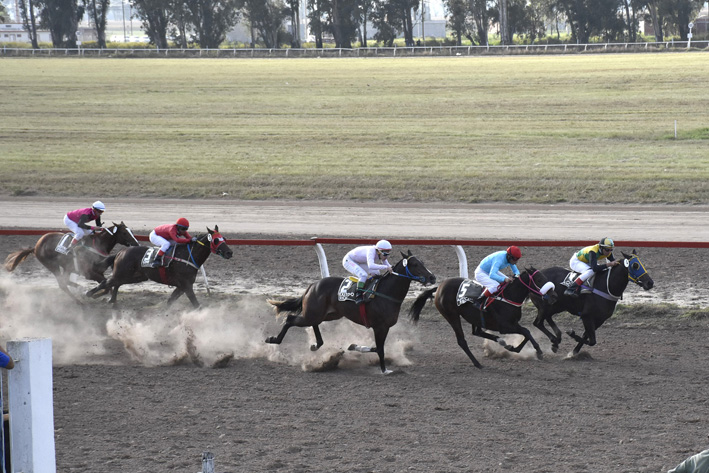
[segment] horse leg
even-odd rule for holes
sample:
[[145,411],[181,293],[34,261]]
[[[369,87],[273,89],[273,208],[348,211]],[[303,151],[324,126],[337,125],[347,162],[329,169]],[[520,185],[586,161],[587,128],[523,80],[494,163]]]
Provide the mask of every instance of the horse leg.
[[[179,287],[177,287],[171,294],[167,302],[168,307],[186,291]],[[195,301],[196,303],[196,298]]]
[[[195,309],[199,309],[200,305],[194,293],[193,287],[189,286],[191,287],[185,287],[183,291],[190,301]],[[175,299],[179,297],[178,295]]]
[[499,344],[503,347],[509,350],[512,347],[509,345],[500,337],[485,331],[480,327],[476,325],[473,325],[472,332],[473,335],[493,341]]
[[111,293],[111,298],[109,299],[109,303],[115,304],[116,302],[117,295],[120,285],[112,285],[114,286],[110,287]]
[[316,344],[310,347],[311,351],[315,351],[319,349],[323,344],[323,340],[319,329],[319,325],[313,325],[312,327],[316,340]]
[[474,356],[471,351],[464,336],[464,332],[461,324],[460,317],[456,314],[450,317],[446,317],[446,319],[449,323],[453,329],[456,337],[457,342],[460,347],[466,354],[472,362],[476,368],[482,368],[482,366],[479,362]]
[[376,350],[379,357],[380,363],[380,367],[382,374],[390,374],[393,372],[391,370],[387,370],[385,366],[384,351],[384,347],[385,341],[388,335],[389,327],[379,327],[374,329],[375,340],[376,346]]
[[[87,297],[97,297],[100,295],[104,294],[108,291],[107,286],[107,281],[109,280],[103,280],[97,286],[92,289],[88,290],[85,294]],[[102,293],[98,294],[99,291],[102,291]]]
[[543,358],[543,353],[539,345],[533,337],[528,329],[518,324],[510,333],[517,333],[524,336],[524,339],[517,347],[509,348],[510,351],[517,353],[519,353],[529,340],[535,349],[538,360]]
[[275,337],[268,337],[265,341],[266,343],[275,344],[280,344],[282,341],[285,335],[290,328],[295,325],[294,321],[297,316],[293,315],[287,316],[284,324],[279,334]]
[[[533,323],[534,326],[548,337],[552,344],[551,349],[555,354],[558,350],[562,335],[560,330],[551,317],[550,317],[545,314],[539,313],[537,317]],[[547,328],[544,323],[545,321],[549,326],[554,333],[552,334]]]

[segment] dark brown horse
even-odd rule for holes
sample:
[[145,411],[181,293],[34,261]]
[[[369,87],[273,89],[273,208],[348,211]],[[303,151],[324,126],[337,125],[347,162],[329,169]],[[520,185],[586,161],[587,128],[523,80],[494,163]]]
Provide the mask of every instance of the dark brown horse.
[[[542,351],[528,329],[519,324],[522,313],[521,306],[530,293],[540,294],[541,287],[548,283],[548,279],[539,271],[530,266],[503,289],[483,313],[470,302],[466,302],[458,306],[457,295],[464,278],[452,278],[444,280],[441,285],[423,292],[415,301],[409,313],[411,321],[417,322],[421,312],[428,299],[435,298],[435,306],[452,327],[459,345],[478,369],[482,367],[472,354],[465,338],[461,322],[461,318],[472,324],[472,334],[484,338],[497,342],[509,351],[519,353],[529,340],[535,348],[538,358],[542,358]],[[507,344],[502,338],[485,331],[491,330],[504,334],[514,333],[524,336],[524,340],[516,347]],[[547,293],[553,301],[557,298],[552,288]]]
[[342,301],[338,300],[338,290],[344,278],[326,277],[309,286],[303,296],[282,301],[271,300],[268,302],[275,306],[277,313],[289,312],[279,336],[267,338],[266,343],[280,344],[290,327],[312,327],[316,338],[316,345],[311,346],[311,350],[316,350],[324,344],[318,325],[325,321],[336,320],[345,317],[357,324],[373,328],[376,347],[357,350],[365,352],[376,352],[379,358],[381,371],[385,374],[392,373],[385,368],[384,345],[390,328],[397,323],[401,305],[408,292],[412,279],[425,285],[435,283],[435,276],[426,268],[424,264],[409,251],[407,255],[401,252],[403,259],[393,266],[393,273],[382,277],[373,299],[364,305],[365,319],[361,316],[360,305],[348,300]]
[[95,288],[87,292],[87,296],[97,296],[111,291],[110,303],[115,303],[119,287],[124,284],[130,284],[142,282],[149,280],[176,287],[168,299],[168,306],[184,293],[196,309],[200,306],[192,289],[197,273],[212,252],[229,260],[234,254],[226,243],[224,238],[219,232],[217,225],[213,231],[207,228],[208,233],[198,236],[195,241],[185,244],[178,245],[168,267],[144,267],[141,263],[145,254],[149,248],[141,246],[123,249],[114,256],[108,257],[108,262],[113,264],[113,274]]
[[7,256],[5,263],[6,270],[12,272],[27,258],[32,254],[36,255],[37,260],[49,270],[56,278],[60,288],[77,301],[81,302],[67,287],[74,284],[69,278],[71,273],[76,273],[86,278],[100,283],[105,280],[104,273],[108,266],[106,258],[117,244],[128,246],[138,246],[139,244],[132,231],[122,222],[85,237],[67,256],[55,250],[65,233],[54,232],[43,235],[32,248],[27,248],[14,252]]
[[[558,299],[556,303],[550,304],[544,303],[539,297],[532,295],[531,299],[539,311],[533,325],[549,337],[552,344],[552,351],[557,352],[561,339],[561,332],[551,317],[555,314],[566,311],[580,317],[583,323],[584,331],[583,336],[578,336],[572,329],[566,333],[577,342],[572,354],[577,355],[585,343],[590,346],[596,345],[596,331],[613,313],[617,303],[631,280],[645,290],[649,290],[654,286],[654,282],[647,272],[638,255],[634,251],[629,255],[624,253],[620,264],[596,274],[592,288],[586,287],[590,292],[583,291],[579,298],[564,295],[565,286],[561,284],[569,272],[568,268],[554,267],[542,270],[545,276],[556,284]],[[553,332],[553,334],[545,327],[546,323]]]

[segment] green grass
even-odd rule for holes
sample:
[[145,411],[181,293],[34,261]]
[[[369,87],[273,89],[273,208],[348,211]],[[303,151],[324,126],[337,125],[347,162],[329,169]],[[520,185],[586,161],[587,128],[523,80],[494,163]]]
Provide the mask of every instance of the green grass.
[[[709,116],[709,64],[706,53],[692,53],[452,58],[251,60],[210,59],[80,59],[76,58],[0,59],[3,123],[0,129],[0,195],[76,195],[137,196],[212,197],[226,192],[234,199],[373,199],[411,201],[626,202],[709,203],[709,153],[707,147]],[[678,138],[674,140],[674,120],[678,122]]]

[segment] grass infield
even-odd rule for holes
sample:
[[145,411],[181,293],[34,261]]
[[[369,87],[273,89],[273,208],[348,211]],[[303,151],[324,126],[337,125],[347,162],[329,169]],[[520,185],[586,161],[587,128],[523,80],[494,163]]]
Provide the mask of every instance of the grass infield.
[[0,129],[0,194],[11,195],[222,197],[223,192],[236,199],[370,199],[403,201],[502,202],[709,203],[709,60],[706,52],[443,58],[245,60],[224,59],[122,59],[72,58],[0,59],[3,125]]

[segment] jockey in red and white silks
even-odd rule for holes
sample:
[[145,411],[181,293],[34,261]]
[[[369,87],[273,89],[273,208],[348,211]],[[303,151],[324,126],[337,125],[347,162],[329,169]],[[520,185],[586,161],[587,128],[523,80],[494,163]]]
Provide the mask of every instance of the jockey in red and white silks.
[[[105,206],[101,201],[97,201],[92,204],[92,207],[75,210],[66,214],[64,218],[64,224],[73,232],[74,236],[70,246],[77,244],[82,239],[90,232],[94,231],[102,225],[100,217],[105,210]],[[90,226],[86,224],[91,221],[95,221],[97,226]]]
[[191,237],[187,231],[189,227],[189,221],[185,218],[179,218],[175,224],[165,224],[157,227],[149,234],[149,240],[155,245],[160,247],[154,263],[154,267],[161,265],[163,256],[173,244],[186,244],[197,239]]
[[358,278],[358,286],[363,287],[365,282],[369,277],[391,271],[392,267],[387,258],[392,248],[390,243],[385,240],[381,240],[376,245],[356,247],[345,255],[343,259],[343,265],[346,270]]

